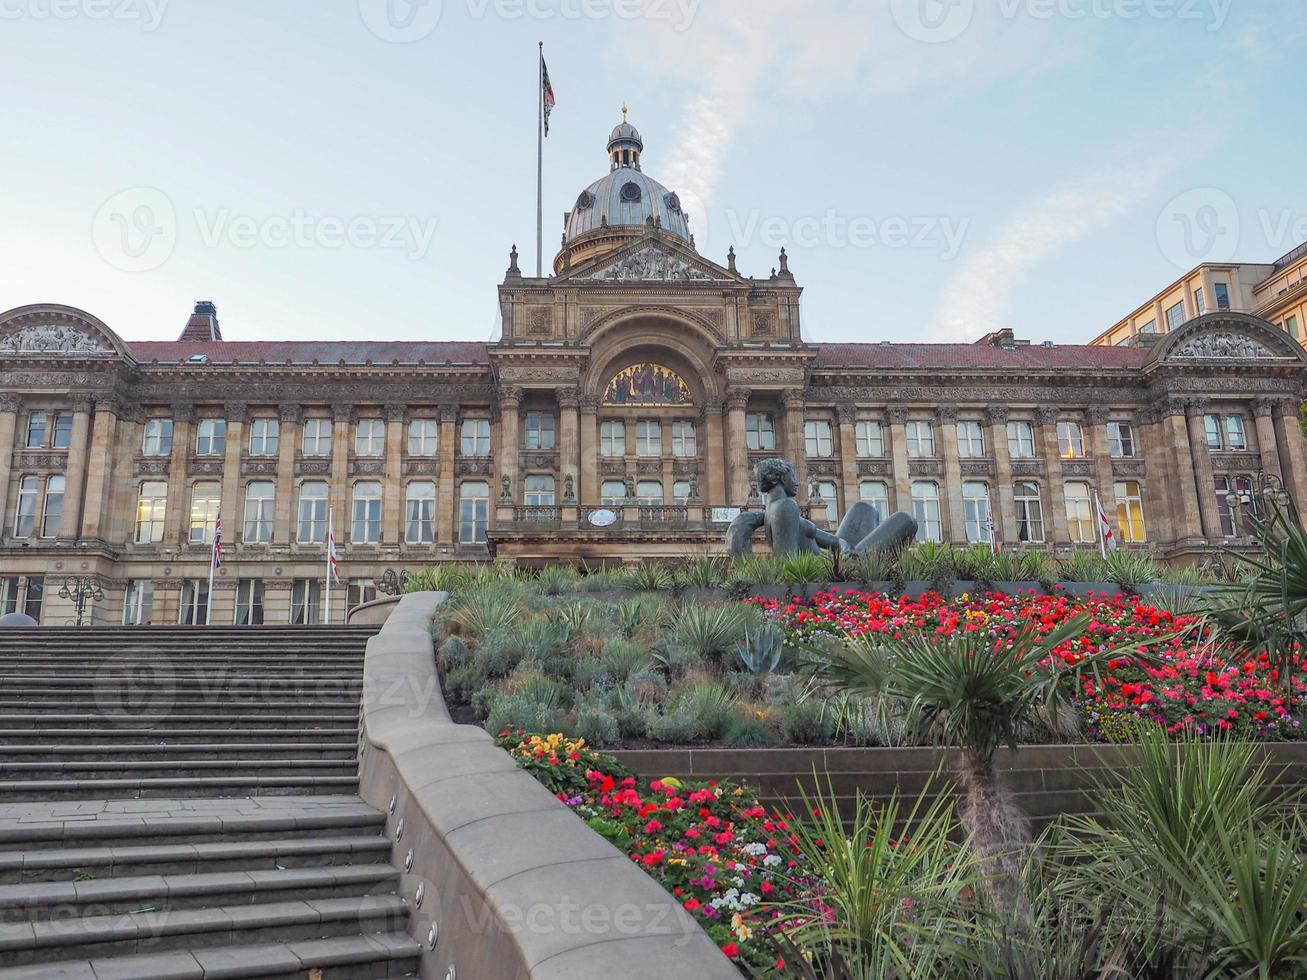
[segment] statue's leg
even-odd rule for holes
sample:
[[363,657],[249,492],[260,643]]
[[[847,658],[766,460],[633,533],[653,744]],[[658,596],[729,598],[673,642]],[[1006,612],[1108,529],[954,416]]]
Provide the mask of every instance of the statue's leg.
[[918,523],[912,515],[903,512],[899,512],[892,515],[858,543],[852,552],[859,555],[877,551],[889,551],[908,545],[915,537],[918,530]]
[[726,533],[725,542],[729,556],[736,557],[752,554],[751,537],[759,527],[763,526],[764,516],[762,512],[743,512],[733,520]]
[[848,549],[852,550],[881,523],[879,512],[870,502],[860,500],[852,504],[845,513],[835,536],[845,543]]

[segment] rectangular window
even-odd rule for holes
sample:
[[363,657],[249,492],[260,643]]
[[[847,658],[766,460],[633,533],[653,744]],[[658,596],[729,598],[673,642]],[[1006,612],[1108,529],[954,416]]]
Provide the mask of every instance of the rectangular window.
[[42,510],[41,531],[41,538],[53,538],[58,536],[64,500],[65,477],[61,475],[52,475],[47,478],[45,493]]
[[324,544],[327,536],[329,491],[327,483],[322,481],[312,481],[301,484],[297,520],[297,541],[302,544]]
[[1290,336],[1296,339],[1299,337],[1298,321],[1297,316],[1290,315],[1285,321],[1285,330]]
[[601,423],[601,454],[606,457],[623,457],[626,453],[625,423],[620,420],[606,420]]
[[167,496],[167,483],[152,481],[141,484],[139,494],[135,525],[135,543],[140,544],[153,544],[162,541],[164,531]]
[[1226,416],[1225,422],[1226,446],[1229,451],[1243,451],[1247,449],[1247,444],[1244,420],[1241,416]]
[[805,424],[805,452],[810,457],[829,457],[833,455],[832,427],[830,422],[825,420],[807,420]]
[[207,579],[191,579],[185,581],[183,586],[178,620],[179,624],[198,626],[207,624],[208,600],[209,591]]
[[69,412],[59,412],[54,415],[54,422],[51,441],[51,448],[65,450],[70,447],[73,424],[73,415]]
[[1157,333],[1157,323],[1155,319],[1152,319],[1143,324],[1139,329],[1139,335],[1152,335]]
[[1168,331],[1173,331],[1182,326],[1185,321],[1185,310],[1183,300],[1166,309],[1165,314]]
[[38,410],[29,412],[26,432],[25,447],[31,449],[45,449],[47,431],[49,423],[47,412]]
[[1092,509],[1092,498],[1089,484],[1081,481],[1073,481],[1065,484],[1065,497],[1069,536],[1072,542],[1082,544],[1096,542],[1097,529]]
[[438,454],[439,442],[439,421],[435,419],[420,419],[412,419],[409,426],[408,453],[409,457],[433,457]]
[[1112,458],[1132,458],[1135,454],[1135,450],[1132,426],[1129,422],[1112,421],[1107,424],[1107,431],[1109,447],[1109,453]]
[[[1237,533],[1246,534],[1253,530],[1253,514],[1250,506],[1253,489],[1253,482],[1250,476],[1242,475],[1231,478],[1224,475],[1219,475],[1214,478],[1218,513],[1224,536],[1231,537]],[[1242,526],[1237,532],[1235,525],[1236,515],[1242,515]],[[1233,494],[1236,499],[1232,502],[1229,497]]]
[[913,482],[911,487],[913,514],[918,523],[917,540],[924,542],[942,542],[942,526],[940,512],[939,487],[935,482]]
[[697,453],[697,436],[695,423],[691,421],[674,421],[672,425],[672,445],[673,455],[679,457],[695,457]]
[[551,507],[555,505],[556,496],[555,491],[555,479],[552,475],[535,474],[526,476],[524,484],[524,505],[530,507]]
[[979,458],[985,455],[983,427],[980,421],[974,420],[964,420],[957,423],[958,454],[960,458]]
[[253,456],[274,456],[278,454],[279,440],[279,419],[261,417],[252,419],[250,425],[249,454]]
[[194,545],[207,545],[213,542],[220,507],[221,487],[218,482],[198,482],[192,487],[190,522],[187,541]]
[[489,486],[483,482],[467,482],[460,486],[459,517],[460,523],[459,542],[465,544],[485,544],[488,528],[489,498]]
[[1026,421],[1011,421],[1007,423],[1008,447],[1010,457],[1016,459],[1029,459],[1035,457],[1035,440],[1033,423]]
[[41,621],[44,595],[44,578],[39,576],[28,576],[26,580],[23,598],[23,607],[21,611],[39,622]]
[[19,539],[31,538],[35,532],[40,490],[40,478],[35,475],[25,475],[19,480],[14,529],[14,538]]
[[322,579],[295,579],[292,587],[289,622],[293,625],[315,625],[321,622],[323,612]]
[[556,422],[553,413],[532,411],[526,414],[524,437],[524,447],[529,450],[553,450],[556,445]]
[[1225,311],[1230,310],[1229,288],[1227,284],[1218,282],[1214,284],[1214,291],[1218,310]]
[[332,451],[333,427],[333,420],[324,418],[310,418],[304,420],[302,436],[302,452],[305,457],[323,457],[330,456]]
[[1015,484],[1014,491],[1018,540],[1022,542],[1044,542],[1044,534],[1042,508],[1039,484],[1023,481]]
[[661,432],[661,425],[658,421],[646,420],[636,422],[636,454],[643,457],[656,457],[662,455]]
[[746,446],[749,451],[771,451],[775,449],[775,434],[773,418],[771,414],[765,413],[748,413],[746,417]]
[[905,426],[906,435],[907,455],[911,458],[933,457],[935,453],[933,437],[933,425],[928,421],[908,421]]
[[154,590],[153,581],[146,579],[129,580],[125,595],[123,618],[123,626],[138,626],[147,625],[152,621]]
[[380,542],[383,504],[383,488],[381,482],[358,482],[353,487],[351,538],[352,542],[360,544],[376,544]]
[[624,482],[619,480],[603,481],[601,488],[601,503],[606,506],[621,506],[626,500],[626,486]]
[[235,612],[233,621],[235,625],[253,626],[264,624],[264,581],[259,578],[241,578],[238,583]]
[[1224,449],[1224,441],[1220,417],[1213,415],[1204,415],[1205,442],[1208,449],[1214,451],[1220,451]]
[[869,503],[875,508],[879,518],[883,520],[889,515],[888,492],[887,484],[882,481],[862,481],[859,486],[859,493],[860,499]]
[[1194,290],[1194,304],[1197,315],[1203,315],[1206,311],[1204,290],[1200,287]]
[[196,428],[196,440],[195,447],[196,455],[203,456],[222,456],[225,452],[225,445],[227,424],[224,419],[206,418],[198,421]]
[[384,419],[360,419],[356,424],[354,454],[358,457],[378,457],[384,455],[385,449],[385,431],[386,425]]
[[1064,421],[1057,424],[1059,455],[1064,459],[1078,459],[1084,456],[1083,432],[1078,422]]
[[375,601],[378,597],[378,590],[374,579],[351,579],[348,584],[347,593],[347,608],[352,609],[369,602]]
[[269,543],[272,539],[275,504],[275,483],[267,481],[251,482],[246,489],[244,517],[243,540],[248,543]]
[[885,456],[884,443],[884,435],[881,422],[873,420],[861,420],[856,423],[856,450],[857,456],[862,458],[873,457],[881,457]]
[[673,494],[674,502],[679,505],[685,504],[693,496],[693,484],[689,481],[678,480],[674,482],[673,489]]
[[20,586],[20,580],[17,576],[0,578],[0,615],[8,615],[19,611],[21,597]]
[[1117,503],[1117,517],[1118,529],[1122,542],[1133,543],[1143,543],[1146,539],[1146,533],[1140,483],[1134,481],[1116,482],[1115,487]]
[[407,486],[405,540],[407,544],[433,544],[435,539],[436,499],[436,484],[431,481],[414,481]]
[[637,502],[643,506],[661,506],[663,502],[663,484],[659,481],[651,481],[647,480],[637,483]]
[[168,456],[172,453],[173,423],[172,419],[155,418],[145,420],[142,451],[144,456]]
[[464,419],[461,426],[461,441],[460,449],[461,455],[468,457],[484,457],[490,455],[491,422],[487,419]]
[[967,541],[971,543],[992,543],[992,528],[990,524],[990,508],[989,489],[987,483],[976,481],[965,481],[963,487],[964,521]]

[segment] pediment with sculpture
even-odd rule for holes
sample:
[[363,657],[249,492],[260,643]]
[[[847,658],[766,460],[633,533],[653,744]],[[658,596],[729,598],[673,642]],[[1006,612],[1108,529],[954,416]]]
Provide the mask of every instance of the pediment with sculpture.
[[732,281],[726,276],[714,273],[708,263],[694,262],[681,255],[652,243],[646,243],[632,250],[621,253],[594,269],[583,272],[575,277],[577,281],[615,283],[719,283]]
[[1251,315],[1233,312],[1206,313],[1174,330],[1155,346],[1148,359],[1149,363],[1181,364],[1215,362],[1247,362],[1270,361],[1307,363],[1307,356],[1294,339],[1270,322]]
[[71,325],[49,323],[26,325],[0,337],[0,354],[108,354],[114,353],[91,334]]

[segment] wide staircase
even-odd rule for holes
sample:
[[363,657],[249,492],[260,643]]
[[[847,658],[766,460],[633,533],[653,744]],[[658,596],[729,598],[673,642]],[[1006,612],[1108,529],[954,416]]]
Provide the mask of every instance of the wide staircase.
[[68,978],[72,980],[224,978],[377,978],[415,975],[420,948],[405,933],[408,911],[398,892],[383,815],[357,798],[357,732],[367,628],[257,628],[41,629],[0,631],[0,978]]

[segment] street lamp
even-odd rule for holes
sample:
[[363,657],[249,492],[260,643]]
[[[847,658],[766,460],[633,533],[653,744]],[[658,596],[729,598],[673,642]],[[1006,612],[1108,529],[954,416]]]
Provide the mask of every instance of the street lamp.
[[1225,502],[1230,510],[1235,526],[1238,526],[1237,513],[1240,508],[1246,509],[1257,522],[1264,522],[1274,513],[1290,504],[1290,496],[1279,476],[1262,471],[1257,474],[1250,487],[1232,490],[1225,497]]
[[76,613],[75,626],[81,627],[88,602],[101,602],[105,597],[96,579],[68,577],[58,594],[61,599],[73,599]]

